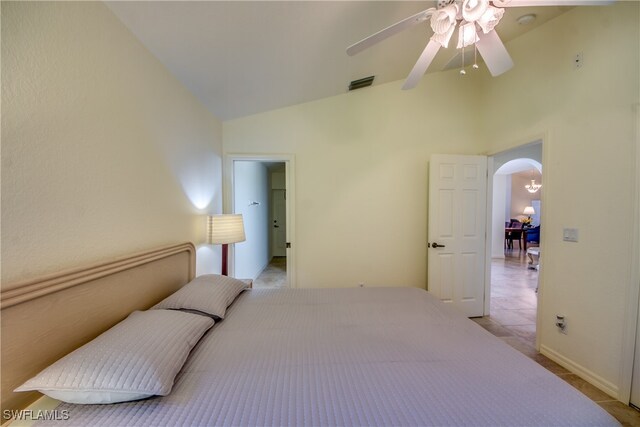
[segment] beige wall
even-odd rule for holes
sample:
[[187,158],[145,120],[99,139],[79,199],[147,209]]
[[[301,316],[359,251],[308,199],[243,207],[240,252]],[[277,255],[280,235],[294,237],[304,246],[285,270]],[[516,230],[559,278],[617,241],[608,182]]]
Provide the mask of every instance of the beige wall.
[[[165,244],[188,240],[200,243],[204,234],[203,212],[221,209],[221,125],[140,43],[101,2],[2,2],[2,233],[1,237],[2,283],[31,278],[37,275]],[[201,271],[212,268],[199,265]]]
[[[620,377],[626,302],[630,284],[632,234],[625,225],[632,226],[635,147],[633,104],[639,102],[639,6],[637,2],[617,2],[614,6],[577,8],[508,44],[516,66],[498,79],[485,79],[485,96],[493,101],[487,105],[484,126],[491,153],[499,151],[545,134],[543,149],[544,181],[541,278],[542,286],[539,336],[542,350],[615,395],[625,391],[619,388],[625,380]],[[562,227],[579,228],[580,242],[574,243],[562,242]],[[554,324],[556,314],[565,314],[568,326],[566,335],[559,333]],[[583,52],[584,66],[576,71],[571,59],[579,51]]]
[[475,130],[478,126],[474,102],[459,102],[476,88],[472,78],[462,78],[455,71],[428,76],[416,90],[400,91],[401,82],[395,82],[321,100],[226,122],[223,126],[224,148],[227,153],[294,153],[296,165],[296,240],[293,245],[297,258],[297,284],[301,287],[350,287],[362,282],[371,286],[426,286],[427,164],[431,153],[474,153],[478,151]]

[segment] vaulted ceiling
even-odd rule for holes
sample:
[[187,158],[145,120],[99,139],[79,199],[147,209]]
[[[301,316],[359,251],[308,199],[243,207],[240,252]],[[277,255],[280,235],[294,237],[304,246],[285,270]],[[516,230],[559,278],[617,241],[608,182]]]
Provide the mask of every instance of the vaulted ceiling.
[[[218,118],[226,120],[331,96],[346,92],[350,81],[375,74],[374,85],[404,79],[412,67],[431,35],[429,24],[420,24],[353,57],[346,56],[346,47],[377,31],[426,8],[435,6],[435,1],[259,1],[164,2],[141,1],[137,2],[107,2],[108,6],[144,45]],[[544,7],[540,8],[510,8],[497,29],[501,37],[506,42],[567,11],[568,7]],[[444,70],[457,52],[452,46],[439,53],[428,72]],[[524,26],[517,23],[516,18],[533,12],[538,16],[534,23]],[[482,65],[480,72],[487,72]]]

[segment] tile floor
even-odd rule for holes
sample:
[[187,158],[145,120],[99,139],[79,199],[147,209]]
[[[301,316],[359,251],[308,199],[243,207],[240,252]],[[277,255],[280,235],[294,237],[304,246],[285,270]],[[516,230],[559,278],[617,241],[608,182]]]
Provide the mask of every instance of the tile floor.
[[287,283],[286,270],[286,257],[273,257],[271,261],[254,281],[253,284],[253,288],[271,288],[286,287]]
[[536,290],[538,271],[527,269],[527,260],[523,252],[515,249],[506,252],[505,260],[497,259],[492,261],[492,282],[491,315],[473,319],[478,324],[516,349],[566,381],[602,407],[613,416],[624,426],[640,426],[640,411],[613,399],[606,394],[535,350],[535,330],[537,299]]

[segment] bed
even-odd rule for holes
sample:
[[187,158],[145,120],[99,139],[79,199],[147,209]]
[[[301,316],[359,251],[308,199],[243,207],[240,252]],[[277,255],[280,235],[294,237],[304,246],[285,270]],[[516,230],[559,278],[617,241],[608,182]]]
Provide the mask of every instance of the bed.
[[[559,425],[619,425],[610,415],[566,383],[422,290],[413,288],[351,288],[347,289],[278,289],[244,290],[229,307],[224,320],[215,323],[198,343],[177,376],[171,392],[166,396],[109,405],[76,405],[63,403],[57,409],[69,415],[69,419],[39,423],[45,425],[231,425],[235,426],[410,425],[524,426]],[[135,309],[148,309],[152,302],[146,301]],[[155,296],[159,302],[166,290]],[[194,275],[186,267],[188,280]]]

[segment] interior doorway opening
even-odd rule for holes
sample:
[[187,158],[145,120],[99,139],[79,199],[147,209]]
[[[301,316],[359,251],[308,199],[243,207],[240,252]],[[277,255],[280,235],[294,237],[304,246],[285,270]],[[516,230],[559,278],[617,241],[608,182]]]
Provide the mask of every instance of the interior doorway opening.
[[292,159],[285,157],[230,155],[226,157],[225,188],[225,210],[243,215],[246,238],[244,242],[235,244],[230,259],[232,263],[232,276],[244,279],[253,279],[253,288],[276,288],[292,286],[293,270],[292,244],[293,204],[291,194],[293,166]]
[[542,140],[529,144],[493,156],[492,226],[489,319],[508,334],[525,342],[535,349],[536,345],[536,329],[538,306],[537,291],[540,265],[539,261],[541,241],[540,237],[543,188],[532,186],[532,180],[537,185],[542,184]]
[[286,255],[286,176],[285,163],[248,160],[235,160],[234,165],[234,191],[233,196],[235,213],[243,214],[246,240],[235,245],[235,277],[253,279],[253,288],[271,287],[287,287],[286,272],[287,268]]
[[286,176],[285,164],[280,162],[275,163],[269,163],[267,167],[269,171],[269,209],[270,251],[270,261],[254,281],[254,288],[279,288],[287,286],[286,278],[287,272],[287,252],[286,248],[287,242],[286,199],[287,199]]

